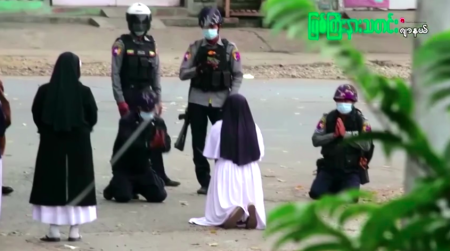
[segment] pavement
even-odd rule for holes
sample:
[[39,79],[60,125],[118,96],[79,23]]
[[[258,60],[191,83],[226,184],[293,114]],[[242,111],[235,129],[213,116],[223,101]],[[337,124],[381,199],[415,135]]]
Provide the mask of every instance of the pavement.
[[[78,24],[29,24],[25,25],[20,23],[0,23],[0,47],[2,55],[8,55],[8,51],[25,50],[23,55],[27,55],[28,51],[33,50],[53,51],[72,50],[78,53],[83,53],[87,54],[96,52],[92,57],[100,59],[110,59],[110,52],[100,58],[98,54],[110,51],[112,45],[116,38],[122,34],[128,32],[125,26],[121,28],[102,29]],[[276,54],[309,53],[303,41],[287,39],[285,33],[276,36],[269,29],[255,28],[225,28],[220,31],[222,36],[235,43],[243,54],[250,53],[271,53]],[[358,49],[365,53],[384,54],[390,54],[394,59],[397,55],[410,54],[412,47],[411,39],[405,39],[401,34],[354,34],[352,41]],[[156,39],[161,55],[171,52],[185,52],[189,44],[202,37],[201,30],[197,27],[193,28],[183,27],[169,27],[164,30],[153,29],[149,32]]]
[[[75,250],[114,251],[172,251],[176,250],[195,251],[245,251],[256,250],[269,251],[274,239],[264,239],[262,231],[230,230],[221,230],[188,225],[188,218],[203,216],[205,197],[195,193],[198,188],[189,147],[183,152],[175,150],[165,156],[166,169],[170,177],[183,183],[177,188],[168,188],[168,199],[162,204],[135,202],[127,204],[118,204],[103,200],[101,193],[111,177],[109,162],[113,142],[117,128],[118,112],[111,93],[109,78],[93,77],[83,77],[82,82],[91,87],[99,107],[99,120],[92,135],[94,154],[99,219],[93,223],[81,226],[83,241],[78,243],[61,243],[55,244],[41,243],[37,240],[46,233],[46,226],[31,219],[31,207],[28,203],[39,139],[31,114],[31,103],[39,84],[46,82],[49,77],[2,77],[11,104],[13,124],[7,133],[7,145],[3,171],[3,184],[14,187],[15,191],[12,195],[3,198],[0,226],[0,251],[29,251]],[[280,204],[293,201],[308,201],[306,194],[312,181],[315,162],[319,155],[319,149],[312,147],[310,138],[321,114],[335,108],[331,98],[336,86],[343,81],[317,80],[292,80],[274,79],[270,80],[245,80],[241,92],[248,98],[255,120],[262,130],[266,149],[266,156],[260,165],[262,171],[266,210],[270,210]],[[377,191],[381,197],[402,187],[404,155],[397,153],[388,161],[384,157],[378,144],[371,166],[371,183],[364,188]],[[165,117],[171,135],[176,137],[182,125],[176,119],[178,113],[184,111],[189,85],[174,78],[162,78]],[[358,104],[375,129],[380,128],[374,114],[368,112],[365,101]],[[345,229],[354,233],[358,228],[356,222]],[[284,251],[296,250],[291,244]],[[191,144],[189,135],[187,145]]]
[[[76,24],[38,24],[0,23],[0,75],[19,76],[46,76],[50,74],[57,56],[64,51],[71,51],[79,55],[83,62],[83,75],[96,76],[110,76],[111,47],[116,38],[128,31],[124,28],[98,29],[93,27]],[[232,28],[225,28],[221,30],[221,35],[236,44],[240,52],[245,72],[253,75],[257,78],[304,78],[313,79],[317,78],[338,79],[346,78],[342,73],[331,64],[331,60],[324,58],[316,52],[307,50],[304,42],[286,39],[286,33],[275,35],[268,29]],[[406,39],[399,35],[380,34],[370,35],[354,35],[352,39],[353,44],[360,50],[377,66],[374,70],[388,76],[396,76],[408,78],[410,73],[410,52],[412,48],[412,39]],[[197,28],[169,27],[163,30],[153,29],[149,32],[157,40],[157,46],[161,60],[163,76],[170,77],[178,76],[180,63],[190,43],[201,38],[201,30]]]

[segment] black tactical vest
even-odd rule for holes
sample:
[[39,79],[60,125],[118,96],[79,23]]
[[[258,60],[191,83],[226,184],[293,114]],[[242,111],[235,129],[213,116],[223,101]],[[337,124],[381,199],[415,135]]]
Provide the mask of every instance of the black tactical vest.
[[[344,173],[359,172],[360,170],[359,162],[362,155],[361,150],[350,146],[343,143],[343,139],[340,138],[322,147],[321,153],[324,159],[324,168],[329,171],[344,172]],[[347,132],[356,132],[361,133],[363,125],[363,117],[354,107],[352,111],[343,121]],[[334,133],[337,120],[339,114],[335,109],[327,115],[326,120],[325,129],[326,133]]]
[[133,37],[129,34],[125,34],[120,37],[125,46],[123,60],[120,74],[122,87],[123,89],[132,88],[144,89],[145,88],[152,85],[155,80],[156,62],[156,49],[155,42],[152,36],[145,36],[149,40],[143,39],[140,44],[133,42]]
[[226,51],[229,43],[227,39],[222,39],[223,46],[218,45],[216,49],[210,49],[205,46],[201,46],[197,52],[194,59],[194,65],[206,64],[208,61],[216,63],[218,66],[218,68],[214,70],[213,69],[207,70],[197,76],[191,80],[191,87],[197,88],[202,90],[206,92],[211,91],[218,91],[227,90],[231,87],[232,77],[231,70],[231,66],[229,60],[227,60],[227,53]]

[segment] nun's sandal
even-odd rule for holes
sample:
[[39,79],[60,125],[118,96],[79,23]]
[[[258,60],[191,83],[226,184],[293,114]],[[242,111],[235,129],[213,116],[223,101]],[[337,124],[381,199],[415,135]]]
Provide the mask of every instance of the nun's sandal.
[[47,242],[60,242],[61,239],[57,237],[50,237],[46,235],[45,237],[40,238],[40,241]]

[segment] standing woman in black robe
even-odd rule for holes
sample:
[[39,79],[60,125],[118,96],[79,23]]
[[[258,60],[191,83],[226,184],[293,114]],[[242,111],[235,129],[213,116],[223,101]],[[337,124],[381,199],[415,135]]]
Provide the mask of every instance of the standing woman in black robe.
[[97,120],[97,106],[93,95],[89,87],[85,86],[79,81],[81,62],[77,56],[69,51],[60,55],[56,63],[49,83],[40,86],[35,96],[32,108],[33,118],[40,135],[40,142],[36,161],[33,185],[29,202],[33,205],[33,219],[50,225],[48,234],[40,240],[48,242],[55,242],[60,241],[59,225],[70,225],[68,240],[73,241],[80,240],[79,225],[91,222],[97,219],[94,170],[92,149],[90,135]]

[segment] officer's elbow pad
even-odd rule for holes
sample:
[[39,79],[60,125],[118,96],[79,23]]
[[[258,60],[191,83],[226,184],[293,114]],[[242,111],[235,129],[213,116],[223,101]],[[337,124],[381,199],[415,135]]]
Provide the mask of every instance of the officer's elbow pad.
[[315,137],[312,138],[312,143],[313,147],[319,147],[320,146],[319,143]]
[[186,73],[185,75],[183,71],[180,71],[179,75],[179,79],[182,81],[188,80],[186,78]]

